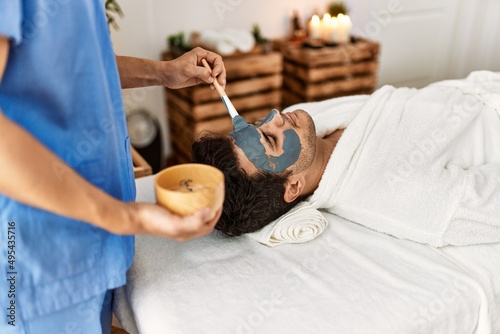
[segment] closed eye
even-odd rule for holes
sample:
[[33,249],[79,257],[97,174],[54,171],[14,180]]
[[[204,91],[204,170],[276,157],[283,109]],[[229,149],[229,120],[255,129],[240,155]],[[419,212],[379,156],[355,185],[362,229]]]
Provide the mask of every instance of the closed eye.
[[270,138],[265,132],[261,130],[262,136],[263,136],[265,141],[268,145],[268,146],[272,148],[272,146]]
[[270,134],[269,135],[262,131],[262,133],[266,141],[271,148],[276,149],[276,137],[274,135]]
[[277,141],[275,136],[271,134],[267,136],[271,139],[273,147],[276,148],[277,148]]

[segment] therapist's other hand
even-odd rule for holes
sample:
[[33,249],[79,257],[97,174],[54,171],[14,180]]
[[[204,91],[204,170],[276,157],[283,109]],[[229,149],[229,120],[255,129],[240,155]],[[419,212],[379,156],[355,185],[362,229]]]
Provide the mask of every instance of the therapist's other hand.
[[[160,63],[159,71],[160,81],[165,87],[176,89],[195,85],[204,82],[210,84],[217,80],[222,87],[225,87],[226,81],[226,72],[223,61],[221,56],[215,53],[196,46],[196,48],[171,61],[165,61]],[[212,73],[204,67],[201,62],[202,59],[206,59],[212,68]]]
[[222,213],[222,209],[220,209],[212,220],[206,221],[209,214],[209,209],[203,209],[198,211],[192,215],[182,217],[174,214],[159,205],[148,203],[129,203],[125,205],[132,207],[132,213],[134,217],[132,226],[128,226],[133,230],[119,232],[119,234],[144,234],[162,237],[179,241],[185,241],[205,235],[212,232]]

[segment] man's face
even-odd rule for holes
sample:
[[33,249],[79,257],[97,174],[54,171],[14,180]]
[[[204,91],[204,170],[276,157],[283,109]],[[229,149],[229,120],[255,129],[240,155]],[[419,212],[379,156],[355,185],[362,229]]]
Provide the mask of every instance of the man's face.
[[268,116],[252,124],[248,124],[240,117],[234,120],[235,130],[227,134],[234,139],[240,166],[250,174],[258,170],[263,170],[274,173],[281,173],[290,169],[295,175],[310,166],[315,156],[316,144],[316,136],[314,123],[309,114],[302,110],[297,110],[282,115],[276,110],[272,110]]

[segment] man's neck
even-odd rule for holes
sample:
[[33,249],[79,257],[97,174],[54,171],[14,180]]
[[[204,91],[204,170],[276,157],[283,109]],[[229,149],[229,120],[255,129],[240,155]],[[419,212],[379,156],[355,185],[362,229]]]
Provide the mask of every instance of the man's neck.
[[313,193],[317,188],[321,179],[332,154],[338,142],[344,131],[344,129],[340,129],[322,138],[317,137],[316,142],[316,153],[315,158],[313,162],[310,167],[306,171],[306,187],[304,190],[303,194],[307,196]]

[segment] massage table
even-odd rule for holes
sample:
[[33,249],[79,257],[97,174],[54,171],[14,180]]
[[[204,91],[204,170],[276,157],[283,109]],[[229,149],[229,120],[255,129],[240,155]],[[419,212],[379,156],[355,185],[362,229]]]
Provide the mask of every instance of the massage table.
[[[180,333],[196,334],[200,333],[316,333],[500,333],[500,244],[436,248],[379,233],[329,213],[323,212],[329,224],[322,234],[307,243],[282,245],[274,248],[263,245],[246,236],[228,237],[217,231],[189,242],[178,242],[150,236],[137,236],[134,262],[128,273],[128,284],[116,290],[114,302],[115,315],[125,330],[131,334]],[[154,175],[137,179],[137,202],[154,202]]]

